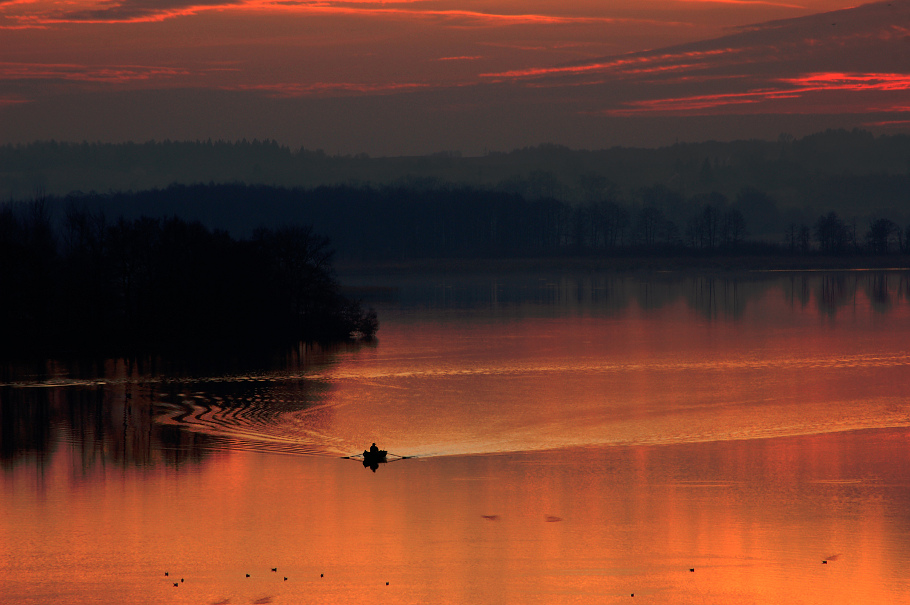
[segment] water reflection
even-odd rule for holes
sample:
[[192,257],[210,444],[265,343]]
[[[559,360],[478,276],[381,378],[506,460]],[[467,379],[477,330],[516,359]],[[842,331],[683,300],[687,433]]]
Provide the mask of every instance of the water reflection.
[[791,274],[785,283],[786,296],[792,303],[804,309],[814,298],[817,302],[817,308],[824,316],[835,317],[840,311],[868,302],[872,310],[880,314],[888,314],[896,303],[906,303],[910,298],[910,272],[894,270],[892,271],[868,271],[809,273]]
[[[766,324],[793,329],[816,315],[833,321],[847,308],[854,323],[865,308],[873,316],[907,317],[910,288],[907,272],[870,272],[762,273],[739,276],[585,274],[541,276],[525,275],[400,278],[397,303],[383,303],[393,320],[377,342],[325,350],[307,346],[294,351],[136,359],[74,359],[0,365],[0,461],[7,469],[28,460],[42,467],[60,446],[72,447],[82,473],[104,464],[149,467],[200,462],[216,450],[258,449],[291,454],[346,455],[366,441],[390,437],[410,454],[534,449],[594,443],[641,443],[782,434],[776,426],[785,417],[806,431],[867,427],[902,419],[892,382],[855,385],[853,374],[832,373],[832,369],[854,367],[867,372],[904,367],[898,327],[857,331],[858,337],[895,340],[870,357],[867,345],[852,348],[851,341],[802,329],[778,351],[768,350]],[[802,396],[798,413],[791,407],[790,373],[823,367],[793,380],[846,394],[865,403],[832,420],[825,396]],[[458,311],[456,331],[437,323],[437,305],[447,314]],[[698,318],[724,328],[712,335],[692,326]],[[710,414],[727,413],[729,422],[710,428]],[[805,355],[816,343],[835,357]],[[538,318],[580,318],[558,324],[534,322]],[[756,372],[766,372],[759,385],[746,386]],[[745,406],[753,409],[742,423],[734,416]],[[738,397],[735,406],[724,401],[732,392]],[[486,323],[503,316],[511,323]],[[572,408],[552,403],[571,399]]]
[[351,275],[347,278],[359,284],[367,297],[373,292],[381,292],[382,296],[370,301],[380,306],[409,310],[426,309],[466,310],[479,308],[505,310],[514,309],[534,309],[542,315],[572,311],[621,316],[633,309],[656,311],[682,303],[705,319],[734,319],[742,317],[750,305],[759,304],[776,291],[782,291],[784,299],[803,309],[814,300],[819,311],[830,317],[853,305],[858,294],[863,294],[876,312],[887,313],[895,301],[904,302],[910,298],[910,274],[903,270],[871,271],[769,272],[710,275],[679,273],[657,273],[645,275],[616,273],[565,273],[542,276],[537,273],[498,275],[464,275],[442,276],[436,274],[392,277],[397,286],[389,289],[386,276]]
[[[671,275],[477,276],[404,279],[396,301],[380,304],[384,327],[376,344],[239,359],[74,360],[0,367],[0,572],[4,603],[64,602],[159,603],[390,603],[553,604],[613,602],[630,599],[674,603],[910,603],[906,566],[910,525],[910,290],[903,272],[760,274],[753,278]],[[418,456],[373,473],[348,456],[374,441],[396,454]]]
[[834,274],[826,274],[822,275],[817,298],[819,310],[829,315],[835,315],[839,308],[846,306],[853,300],[856,293],[856,276],[851,276],[855,279],[848,280],[848,276],[840,273]]
[[748,297],[752,296],[751,300],[756,300],[762,296],[766,290],[760,289],[750,292],[745,296],[741,295],[740,279],[724,278],[700,277],[702,278],[693,278],[687,299],[687,304],[706,319],[716,319],[720,317],[735,319],[743,315]]
[[37,460],[39,464],[43,457],[51,453],[54,443],[51,424],[51,408],[48,393],[37,391],[24,392],[14,402],[10,387],[0,388],[0,460],[7,466],[24,458]]
[[[885,273],[880,274],[873,274],[868,281],[866,285],[866,291],[867,295],[872,302],[874,309],[881,313],[886,313],[890,310],[892,303],[892,291],[898,294],[906,290],[906,283],[901,288],[901,282],[906,282],[906,276],[902,274],[896,276]],[[894,287],[893,281],[897,281],[898,285]]]
[[78,471],[85,476],[98,466],[172,467],[201,462],[215,450],[239,448],[307,452],[305,440],[290,438],[281,418],[313,407],[331,387],[327,384],[305,378],[305,374],[331,366],[338,352],[360,345],[345,345],[328,351],[310,344],[295,351],[243,357],[213,355],[193,358],[93,359],[50,360],[39,363],[3,365],[0,377],[0,462],[7,470],[25,463],[44,467],[57,450],[67,447]]
[[792,308],[805,309],[810,303],[812,296],[811,274],[805,273],[794,273],[788,275],[782,282],[785,298]]
[[2,428],[0,439],[0,460],[5,468],[32,462],[42,468],[59,448],[66,447],[71,453],[77,470],[86,475],[96,466],[154,466],[158,464],[177,466],[185,462],[202,460],[210,443],[205,435],[183,431],[157,422],[155,407],[138,389],[111,389],[101,385],[87,388],[15,388],[7,386],[0,388],[0,421]]

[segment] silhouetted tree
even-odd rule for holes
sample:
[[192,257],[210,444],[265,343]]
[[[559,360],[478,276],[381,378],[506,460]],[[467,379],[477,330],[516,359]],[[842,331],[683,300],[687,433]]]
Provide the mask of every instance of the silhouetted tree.
[[901,253],[906,253],[910,252],[910,224],[903,230],[898,229],[897,233],[899,240],[899,249]]
[[810,250],[810,231],[809,226],[804,223],[799,226],[797,238],[799,251],[804,254],[808,254]]
[[866,241],[870,251],[874,254],[888,254],[890,251],[890,242],[894,234],[899,232],[897,225],[891,220],[884,218],[879,218],[871,223],[869,229],[866,234]]
[[826,215],[821,216],[816,222],[815,227],[815,236],[820,248],[821,252],[827,254],[841,254],[846,251],[848,243],[850,239],[850,234],[847,226],[833,210]]
[[288,313],[300,330],[311,331],[321,330],[320,322],[325,321],[337,303],[336,285],[330,272],[330,263],[334,253],[329,246],[329,240],[325,237],[314,233],[311,226],[291,226],[274,230],[259,229],[254,233],[253,240],[261,249],[270,261],[273,284],[289,306]]
[[68,207],[63,225],[63,245],[58,247],[46,211],[39,205],[30,205],[18,214],[12,206],[0,209],[0,303],[5,323],[2,344],[7,353],[18,350],[92,352],[150,351],[164,348],[257,342],[275,344],[306,340],[343,340],[355,335],[370,339],[378,327],[376,313],[342,297],[330,267],[332,255],[327,238],[316,234],[310,226],[258,231],[256,241],[234,240],[224,231],[210,231],[198,222],[144,217],[107,224],[103,215],[73,205]]
[[755,187],[744,187],[737,195],[734,207],[742,213],[743,219],[753,233],[757,235],[773,234],[779,232],[780,213],[774,200],[765,192]]
[[703,208],[700,214],[690,219],[687,229],[687,233],[690,244],[693,248],[701,250],[713,250],[718,246],[719,238],[719,227],[720,223],[718,210],[712,204],[707,204]]
[[659,240],[662,226],[666,219],[661,209],[651,206],[646,206],[639,209],[636,215],[636,239],[642,246],[649,247],[653,247]]
[[738,247],[743,241],[747,235],[746,228],[746,222],[741,211],[736,208],[728,208],[723,212],[720,222],[720,243],[724,248],[731,249]]
[[629,213],[626,208],[613,201],[601,202],[597,207],[598,211],[596,215],[600,222],[600,226],[599,231],[602,233],[605,247],[611,250],[621,246],[625,243],[625,235],[628,229],[629,221]]

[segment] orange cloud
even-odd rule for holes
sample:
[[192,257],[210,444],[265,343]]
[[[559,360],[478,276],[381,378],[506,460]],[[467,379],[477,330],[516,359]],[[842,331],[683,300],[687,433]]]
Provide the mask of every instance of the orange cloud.
[[159,3],[148,0],[122,0],[111,2],[87,1],[76,3],[36,1],[32,2],[19,2],[0,6],[0,23],[4,27],[39,27],[64,23],[124,23],[155,22],[176,17],[195,14],[203,10],[222,9],[231,6],[237,6],[244,1],[216,0],[209,2],[202,0],[163,0]]
[[679,98],[655,99],[630,102],[626,108],[608,110],[601,113],[606,115],[624,117],[646,114],[663,115],[700,115],[706,110],[735,105],[754,104],[771,97],[775,93],[766,91],[759,92],[734,93],[694,96]]
[[490,12],[456,9],[427,8],[434,0],[400,0],[394,3],[381,0],[342,1],[334,0],[311,1],[305,0],[140,0],[88,1],[77,5],[85,8],[74,8],[72,3],[45,2],[41,0],[15,0],[8,3],[0,3],[0,28],[40,27],[54,24],[73,23],[127,23],[158,22],[183,16],[195,15],[205,11],[288,12],[351,15],[424,17],[482,25],[540,24],[546,25],[632,22],[640,20],[591,16],[562,16],[553,14]]
[[0,80],[61,80],[91,82],[118,82],[155,79],[192,75],[191,71],[179,68],[155,66],[129,65],[93,66],[70,64],[47,64],[4,62],[0,64]]
[[[626,103],[624,107],[604,111],[604,115],[627,116],[647,114],[658,115],[704,115],[709,110],[741,105],[754,105],[766,102],[787,99],[804,99],[808,94],[840,92],[903,91],[910,90],[910,74],[891,73],[851,74],[825,72],[808,74],[795,78],[786,78],[777,80],[783,87],[771,88],[732,93],[688,96],[684,97],[641,100]],[[842,102],[838,108],[841,113],[883,112],[894,113],[910,111],[908,107],[885,105],[873,101],[851,106]],[[813,105],[806,103],[804,111],[810,111]],[[762,111],[774,112],[772,108],[762,106]]]
[[[636,54],[607,61],[563,66],[514,70],[504,72],[479,74],[483,78],[497,78],[512,79],[531,78],[543,76],[590,73],[600,73],[614,71],[626,73],[640,73],[642,68],[626,70],[625,67],[644,64],[699,59],[717,56],[727,56],[744,51],[745,49],[722,48],[705,51],[693,51],[663,54]],[[667,65],[661,68],[663,70],[691,68],[693,63]]]
[[[569,17],[538,14],[519,14],[489,13],[476,11],[458,10],[422,10],[388,9],[381,8],[377,9],[352,9],[350,13],[363,14],[368,12],[373,14],[419,16],[464,20],[482,24],[542,24],[601,23],[615,22],[615,19],[595,17]],[[325,8],[332,12],[339,12],[334,8]]]
[[801,5],[775,2],[762,0],[676,0],[677,2],[693,4],[718,4],[735,5],[748,6],[753,5],[807,10],[807,6]]

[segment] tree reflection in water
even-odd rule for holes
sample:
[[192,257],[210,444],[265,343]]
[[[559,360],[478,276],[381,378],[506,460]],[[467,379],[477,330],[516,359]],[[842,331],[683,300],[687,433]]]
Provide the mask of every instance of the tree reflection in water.
[[26,461],[36,461],[39,467],[63,445],[69,449],[77,471],[87,475],[94,467],[113,464],[124,467],[145,467],[161,465],[177,466],[190,462],[201,462],[212,448],[212,437],[157,423],[155,406],[147,394],[110,390],[106,384],[88,387],[71,386],[22,388],[3,386],[0,390],[0,460],[6,469]]
[[251,418],[259,425],[273,424],[280,415],[309,407],[326,385],[302,377],[305,370],[332,363],[337,350],[361,346],[354,344],[327,350],[309,345],[294,351],[228,359],[213,356],[161,359],[47,361],[29,364],[7,364],[0,368],[0,465],[7,470],[24,463],[37,465],[40,473],[60,447],[66,447],[73,459],[75,472],[87,476],[94,468],[109,465],[124,467],[178,466],[203,462],[214,450],[223,449],[228,438],[202,430],[198,418],[206,415],[218,421],[239,423]]
[[[910,273],[904,270],[814,271],[719,271],[680,271],[629,273],[618,271],[594,271],[587,273],[514,272],[503,275],[469,275],[462,278],[436,273],[392,277],[396,284],[394,301],[401,310],[436,308],[442,309],[481,308],[506,309],[533,308],[543,314],[555,314],[557,309],[611,316],[622,316],[634,307],[646,311],[655,311],[682,304],[707,320],[742,318],[749,307],[780,291],[791,306],[803,308],[814,303],[820,311],[829,316],[855,303],[857,293],[864,292],[876,311],[886,313],[896,302],[910,300]],[[361,285],[365,292],[384,284],[370,282]]]

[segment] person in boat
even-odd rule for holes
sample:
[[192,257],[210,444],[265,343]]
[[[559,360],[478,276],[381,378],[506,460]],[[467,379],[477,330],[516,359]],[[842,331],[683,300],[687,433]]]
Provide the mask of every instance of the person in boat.
[[379,453],[379,449],[376,444],[377,443],[373,443],[370,448],[369,450],[370,454],[374,456],[378,454]]

